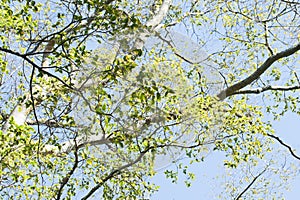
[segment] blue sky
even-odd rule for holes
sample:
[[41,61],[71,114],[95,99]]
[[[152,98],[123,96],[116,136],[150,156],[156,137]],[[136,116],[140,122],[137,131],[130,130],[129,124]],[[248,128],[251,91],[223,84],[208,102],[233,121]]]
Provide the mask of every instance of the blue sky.
[[[159,192],[152,196],[151,200],[176,200],[187,199],[191,200],[208,199],[212,199],[222,190],[220,187],[221,179],[216,178],[216,176],[224,174],[224,170],[222,164],[222,155],[217,153],[208,156],[205,162],[195,165],[191,167],[192,171],[196,173],[196,179],[190,188],[185,187],[183,181],[183,177],[179,177],[178,184],[172,184],[171,181],[166,179],[162,171],[160,171],[153,179],[156,184],[161,186]],[[299,135],[300,129],[300,116],[293,113],[288,113],[279,121],[274,121],[273,126],[276,132],[276,135],[280,137],[284,142],[288,144],[294,149],[296,154],[300,156],[300,139]],[[294,179],[290,180],[291,186],[289,191],[285,191],[284,194],[285,199],[290,200],[298,200],[300,193],[300,174]],[[290,156],[290,161],[294,159]],[[297,163],[296,158],[293,162]]]

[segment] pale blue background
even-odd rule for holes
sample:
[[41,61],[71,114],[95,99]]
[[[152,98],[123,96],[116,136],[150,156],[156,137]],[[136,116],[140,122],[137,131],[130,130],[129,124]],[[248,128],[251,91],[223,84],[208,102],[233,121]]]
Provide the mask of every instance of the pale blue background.
[[[150,200],[204,200],[211,199],[216,196],[215,194],[221,191],[218,185],[214,179],[216,175],[220,175],[223,171],[222,162],[222,156],[213,154],[208,156],[206,160],[202,163],[195,165],[191,168],[197,175],[196,179],[190,188],[187,188],[183,182],[184,178],[179,179],[178,184],[172,184],[171,181],[166,179],[162,170],[153,179],[155,183],[161,186],[159,192],[152,196]],[[280,137],[283,141],[291,146],[295,151],[296,155],[300,155],[300,139],[299,135],[300,129],[300,117],[297,115],[292,113],[288,113],[279,121],[273,122],[274,128],[276,132],[276,135]],[[290,191],[285,191],[284,196],[286,200],[300,200],[300,174],[295,179],[291,180],[291,184]],[[298,160],[294,159],[295,163],[299,162]],[[220,178],[216,181],[220,183]]]

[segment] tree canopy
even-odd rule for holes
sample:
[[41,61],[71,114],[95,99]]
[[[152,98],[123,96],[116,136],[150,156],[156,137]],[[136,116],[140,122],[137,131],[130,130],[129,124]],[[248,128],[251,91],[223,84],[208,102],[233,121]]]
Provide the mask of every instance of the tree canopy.
[[299,72],[300,28],[300,3],[290,0],[228,0],[211,0],[207,1],[189,0],[50,0],[2,0],[0,4],[0,103],[1,107],[0,114],[0,196],[7,199],[90,199],[94,197],[106,199],[147,199],[160,188],[149,181],[163,165],[177,163],[177,170],[165,169],[166,178],[176,183],[179,172],[184,174],[186,186],[190,186],[195,176],[188,168],[191,163],[204,163],[209,153],[220,152],[225,156],[224,165],[228,170],[223,192],[215,195],[222,199],[252,199],[279,198],[288,181],[299,173],[299,158],[290,145],[284,142],[274,131],[266,116],[277,120],[287,112],[300,113],[298,90],[300,89]]

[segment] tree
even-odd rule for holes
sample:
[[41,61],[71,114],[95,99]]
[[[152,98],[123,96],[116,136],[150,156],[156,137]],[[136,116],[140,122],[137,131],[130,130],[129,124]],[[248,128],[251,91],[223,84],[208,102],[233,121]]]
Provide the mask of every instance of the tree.
[[[289,151],[287,156],[299,160],[293,149],[274,133],[271,123],[264,120],[264,113],[273,115],[275,120],[288,111],[299,113],[299,99],[295,93],[300,87],[297,65],[300,47],[299,18],[299,3],[292,1],[226,1],[218,0],[208,1],[136,0],[101,0],[23,1],[3,0],[1,4],[0,38],[1,66],[1,112],[0,189],[2,197],[20,199],[88,199],[95,195],[107,199],[135,199],[146,198],[159,188],[145,179],[156,174],[156,161],[159,156],[178,163],[178,171],[166,170],[165,175],[175,182],[179,171],[187,176],[187,187],[194,176],[178,158],[183,154],[191,162],[205,162],[206,151],[223,152],[227,157],[223,164],[232,172],[243,172],[238,186],[227,181],[224,196],[230,198],[261,198],[272,195],[279,197],[270,188],[278,188],[294,173],[289,164],[282,166],[283,159],[276,157],[278,144]],[[189,37],[192,43],[185,42],[176,31]],[[196,48],[189,45],[197,43]],[[280,174],[280,181],[275,175]]]

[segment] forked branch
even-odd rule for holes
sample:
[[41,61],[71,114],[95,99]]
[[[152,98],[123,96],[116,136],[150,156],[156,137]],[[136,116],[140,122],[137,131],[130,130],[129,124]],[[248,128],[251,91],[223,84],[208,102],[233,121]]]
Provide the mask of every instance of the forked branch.
[[222,91],[217,95],[220,100],[223,100],[228,97],[233,95],[239,91],[241,89],[247,86],[260,77],[272,64],[282,58],[290,56],[300,50],[300,44],[299,42],[296,46],[289,48],[274,55],[268,58],[256,71],[246,78],[231,86]]

